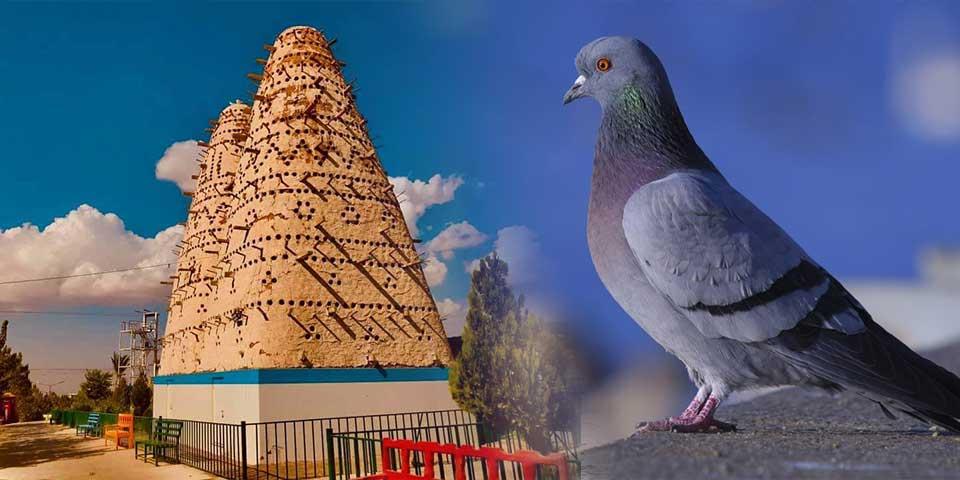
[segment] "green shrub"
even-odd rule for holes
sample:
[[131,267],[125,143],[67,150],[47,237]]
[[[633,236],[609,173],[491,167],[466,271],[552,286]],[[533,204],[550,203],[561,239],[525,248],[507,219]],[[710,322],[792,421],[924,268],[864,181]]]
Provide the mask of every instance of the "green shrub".
[[141,416],[147,415],[152,409],[152,390],[145,375],[140,373],[133,385],[131,393],[131,399],[133,407],[133,411],[134,415]]

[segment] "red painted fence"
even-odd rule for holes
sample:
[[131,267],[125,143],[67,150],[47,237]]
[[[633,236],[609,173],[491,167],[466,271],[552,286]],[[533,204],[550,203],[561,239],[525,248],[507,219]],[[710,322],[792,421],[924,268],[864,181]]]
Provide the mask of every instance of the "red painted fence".
[[[368,480],[435,480],[434,465],[435,454],[445,454],[453,457],[454,480],[466,480],[465,461],[467,457],[481,460],[486,463],[488,480],[500,480],[499,462],[511,462],[519,464],[525,480],[536,480],[537,466],[555,466],[558,471],[558,480],[569,480],[569,475],[567,459],[563,454],[556,453],[545,456],[531,451],[522,451],[510,454],[496,448],[463,446],[433,442],[417,442],[410,440],[397,440],[385,438],[382,443],[382,474],[364,478]],[[411,452],[420,452],[423,457],[423,471],[421,475],[416,475],[411,472]],[[391,450],[398,452],[400,466],[398,470],[391,468]]]

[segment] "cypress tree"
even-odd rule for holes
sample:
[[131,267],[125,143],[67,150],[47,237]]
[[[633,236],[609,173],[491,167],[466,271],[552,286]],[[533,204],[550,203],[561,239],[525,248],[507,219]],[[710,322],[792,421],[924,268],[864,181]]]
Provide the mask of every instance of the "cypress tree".
[[468,309],[463,334],[462,350],[450,373],[451,392],[455,401],[465,410],[474,414],[480,421],[497,430],[507,427],[509,422],[497,407],[503,380],[504,369],[508,364],[509,354],[504,344],[504,339],[516,330],[517,312],[522,306],[521,301],[516,298],[507,283],[508,265],[494,253],[480,260],[478,268],[471,274],[471,288],[468,294]]
[[472,413],[497,436],[513,432],[521,435],[529,447],[545,453],[557,447],[552,441],[554,431],[569,428],[575,408],[575,400],[571,392],[578,390],[578,370],[572,363],[574,355],[562,338],[554,332],[546,322],[525,309],[523,296],[516,297],[507,283],[508,264],[493,254],[482,259],[472,274],[461,353],[450,369],[450,388],[454,399],[462,409]]

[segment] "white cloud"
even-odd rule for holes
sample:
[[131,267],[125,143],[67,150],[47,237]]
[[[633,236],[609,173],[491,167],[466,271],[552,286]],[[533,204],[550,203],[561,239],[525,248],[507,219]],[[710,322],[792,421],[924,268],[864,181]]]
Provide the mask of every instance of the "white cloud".
[[171,181],[177,184],[181,191],[192,192],[196,189],[196,180],[191,177],[199,173],[199,165],[198,160],[201,150],[196,140],[187,140],[174,143],[167,148],[160,160],[156,163],[155,174],[157,179]]
[[423,265],[423,271],[429,286],[432,287],[442,284],[445,279],[448,270],[446,265],[435,256],[433,254],[429,254],[424,258]]
[[445,299],[437,302],[437,307],[441,317],[444,319],[444,327],[445,331],[448,336],[460,336],[464,327],[467,308],[465,304],[446,297]]
[[[508,281],[512,287],[528,286],[541,277],[544,269],[544,260],[538,239],[535,233],[527,227],[520,225],[502,228],[498,231],[497,238],[494,243],[494,250],[500,258],[506,262],[509,268]],[[479,266],[479,260],[474,260],[465,264],[465,269],[469,274]]]
[[946,51],[933,54],[927,54],[909,60],[906,64],[901,66],[894,79],[893,101],[902,121],[907,129],[919,137],[927,140],[941,142],[952,142],[960,140],[960,51]]
[[960,29],[942,7],[932,2],[917,2],[898,15],[891,34],[891,80],[889,84],[891,105],[898,119],[911,134],[930,142],[947,143],[960,141]]
[[944,289],[960,289],[960,248],[955,247],[951,248],[947,247],[935,247],[925,249],[921,251],[920,262],[920,269],[924,280],[930,285]]
[[[0,281],[72,275],[133,267],[177,262],[172,249],[182,239],[183,229],[180,225],[170,227],[149,238],[143,238],[127,230],[122,220],[112,212],[105,214],[88,205],[81,205],[62,218],[58,218],[42,229],[30,224],[0,231]],[[160,284],[174,268],[157,268],[104,275],[0,286],[0,306],[18,308],[57,305],[131,305],[162,301],[169,292],[169,287]]]
[[438,234],[430,241],[425,245],[425,249],[430,252],[435,253],[445,260],[449,260],[453,258],[454,250],[472,247],[479,245],[486,241],[487,236],[479,231],[467,221],[452,224]]
[[417,239],[419,233],[417,223],[428,207],[446,203],[452,200],[456,191],[463,183],[463,179],[457,176],[443,177],[436,173],[426,182],[416,179],[412,180],[406,177],[390,177],[389,179],[400,202],[400,206],[405,220],[412,236]]

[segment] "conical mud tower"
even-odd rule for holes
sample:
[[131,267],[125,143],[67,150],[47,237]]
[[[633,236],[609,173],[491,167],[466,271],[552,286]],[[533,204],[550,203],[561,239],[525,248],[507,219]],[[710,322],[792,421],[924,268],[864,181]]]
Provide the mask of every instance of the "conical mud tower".
[[[200,161],[196,191],[192,193],[192,201],[184,231],[184,238],[179,247],[178,269],[173,279],[173,287],[168,314],[166,332],[181,332],[180,336],[167,343],[161,361],[164,370],[183,371],[192,367],[185,362],[191,356],[185,349],[193,346],[203,333],[203,326],[216,299],[216,288],[214,280],[218,273],[229,230],[228,215],[232,201],[237,167],[249,129],[251,111],[249,106],[238,102],[230,105],[223,110],[213,126],[209,144],[201,143],[203,151]],[[194,342],[183,340],[184,335],[193,338]]]
[[[171,315],[173,356],[166,355],[162,367],[165,374],[245,368],[394,366],[417,367],[444,365],[451,359],[446,337],[398,203],[340,69],[323,35],[312,28],[294,27],[282,33],[272,47],[262,75],[251,75],[259,84],[235,182],[231,188],[204,170],[192,210],[191,220],[183,259],[192,281],[176,291],[174,305],[186,317],[201,320],[187,323]],[[207,156],[234,154],[238,143],[217,143],[218,128]],[[207,200],[224,189],[231,199],[226,225],[215,214],[227,211],[222,196]]]

